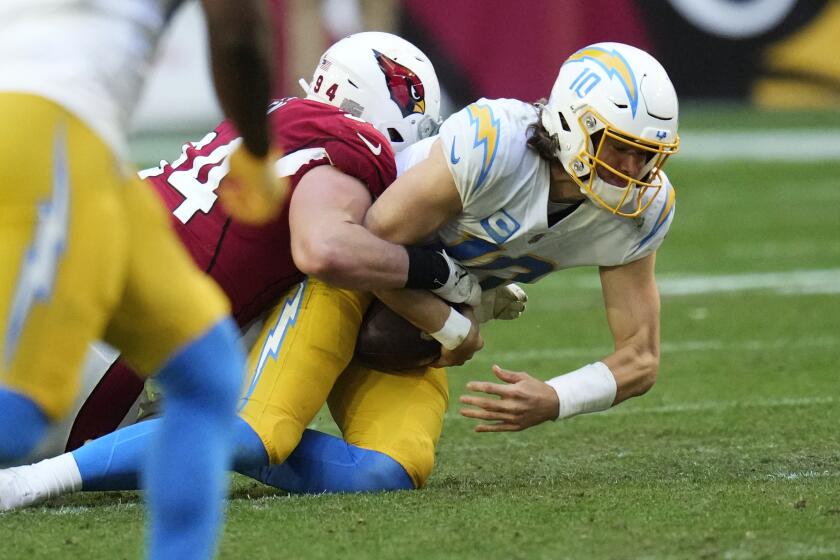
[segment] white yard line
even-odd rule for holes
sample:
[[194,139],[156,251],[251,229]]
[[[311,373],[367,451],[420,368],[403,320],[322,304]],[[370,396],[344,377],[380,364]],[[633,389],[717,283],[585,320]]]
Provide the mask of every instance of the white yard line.
[[797,270],[785,272],[755,273],[731,275],[665,276],[658,280],[660,293],[666,296],[703,294],[707,293],[755,290],[770,290],[783,295],[800,294],[840,294],[840,269],[824,269],[822,270]]
[[718,161],[722,160],[745,159],[760,161],[801,161],[834,160],[840,159],[840,130],[832,129],[796,129],[740,130],[688,130],[681,131],[680,137],[681,143],[679,155],[680,160]]
[[619,407],[608,412],[613,415],[664,414],[704,412],[716,412],[738,408],[780,408],[803,407],[838,403],[838,398],[831,396],[811,396],[809,397],[765,398],[731,401],[716,401],[681,402],[655,406],[642,406],[623,408]]
[[[808,269],[777,272],[712,275],[662,274],[657,277],[657,283],[662,296],[677,296],[759,290],[771,291],[780,295],[823,294],[840,294],[840,267],[829,269]],[[599,281],[595,278],[588,277],[578,280],[578,286],[585,288],[600,289]]]
[[[738,408],[785,408],[837,404],[840,400],[835,396],[812,396],[810,397],[767,398],[732,401],[703,401],[691,402],[687,401],[655,406],[621,406],[604,412],[586,415],[589,418],[609,418],[614,416],[675,414],[705,412],[718,412]],[[446,414],[446,421],[461,420],[476,422],[478,421],[461,416],[457,411],[461,406],[458,402],[453,402],[453,406]]]
[[[840,345],[840,337],[825,336],[796,339],[784,338],[770,340],[763,340],[759,339],[742,341],[714,340],[691,340],[679,342],[662,342],[660,349],[661,353],[665,354],[669,353],[717,350],[765,351],[781,348],[817,348],[834,347]],[[570,347],[533,349],[520,351],[497,352],[487,349],[477,355],[475,360],[485,362],[509,362],[526,359],[553,359],[575,357],[589,357],[605,355],[613,350],[609,346],[599,347]]]

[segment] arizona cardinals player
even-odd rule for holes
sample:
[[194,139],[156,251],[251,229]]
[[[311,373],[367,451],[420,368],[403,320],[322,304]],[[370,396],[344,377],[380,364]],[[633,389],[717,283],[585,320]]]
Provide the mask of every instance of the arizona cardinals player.
[[[232,222],[215,201],[215,189],[226,173],[227,156],[241,141],[230,124],[225,122],[199,142],[187,146],[179,160],[142,173],[171,209],[176,230],[198,264],[217,280],[232,301],[235,318],[244,326],[267,309],[306,272],[314,277],[291,289],[268,322],[274,328],[265,334],[248,389],[243,399],[238,446],[254,468],[282,462],[293,449],[352,355],[355,332],[371,295],[329,288],[322,281],[364,289],[393,286],[436,287],[439,294],[457,301],[475,297],[477,289],[443,254],[393,245],[373,237],[359,225],[369,204],[395,177],[396,169],[389,141],[365,119],[372,121],[398,148],[435,132],[439,118],[439,87],[429,60],[408,42],[384,33],[363,33],[341,41],[325,53],[310,84],[308,99],[286,99],[275,102],[269,110],[274,140],[288,154],[276,164],[279,174],[290,177],[293,194],[280,219],[266,227],[249,227]],[[68,487],[89,490],[135,487],[138,451],[154,422],[130,427],[85,445],[71,455],[77,470],[69,479]],[[437,406],[415,424],[424,442],[423,461],[433,453],[447,396],[440,371],[421,380],[436,396]],[[123,392],[128,404],[140,387],[120,362],[94,394],[111,402]],[[399,449],[389,454],[358,448],[379,471],[395,472],[396,485],[422,484],[419,474],[413,483]],[[51,494],[14,469],[5,472],[6,487],[25,484],[35,488],[29,496],[40,498]],[[109,424],[75,425],[69,445],[76,446],[92,434],[90,428],[111,430],[120,413]],[[365,433],[363,416],[346,414],[346,431]],[[264,371],[266,356],[279,357],[283,361]],[[34,468],[48,474],[54,463],[48,459]],[[83,411],[101,412],[107,408],[88,404]],[[0,507],[15,505],[5,502],[0,479]],[[388,397],[378,401],[399,410]],[[432,270],[417,270],[418,261]],[[294,342],[303,350],[286,348]],[[409,432],[406,442],[419,437]],[[56,479],[54,472],[42,477]]]

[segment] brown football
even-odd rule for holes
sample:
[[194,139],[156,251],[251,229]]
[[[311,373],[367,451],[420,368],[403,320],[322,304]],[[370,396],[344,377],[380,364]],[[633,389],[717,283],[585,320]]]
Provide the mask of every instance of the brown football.
[[388,371],[399,371],[424,367],[439,359],[441,348],[440,343],[433,339],[422,338],[420,330],[386,306],[380,300],[374,300],[367,310],[360,328],[356,344],[355,355],[358,361],[371,368]]

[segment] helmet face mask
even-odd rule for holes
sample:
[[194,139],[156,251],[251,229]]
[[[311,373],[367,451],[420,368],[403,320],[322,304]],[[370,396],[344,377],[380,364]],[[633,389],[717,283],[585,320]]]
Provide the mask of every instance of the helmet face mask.
[[382,132],[397,152],[421,139],[434,135],[439,127],[441,98],[439,83],[432,64],[422,52],[409,42],[392,34],[377,32],[366,32],[352,35],[337,42],[324,53],[310,83],[306,85],[307,98],[331,104],[352,115],[370,123]]
[[[652,202],[662,186],[661,170],[669,157],[678,150],[678,137],[674,143],[660,143],[630,136],[625,132],[615,129],[592,109],[580,116],[578,123],[583,130],[590,130],[585,148],[571,157],[571,167],[574,172],[569,174],[584,193],[595,202],[616,215],[634,217],[643,213]],[[645,163],[636,176],[629,175],[618,169],[608,161],[605,147],[609,143],[624,150],[629,150],[644,153]]]
[[[600,43],[579,49],[563,65],[541,116],[542,126],[559,141],[556,155],[569,175],[590,200],[614,214],[627,217],[637,217],[648,207],[662,187],[661,170],[669,156],[677,152],[679,147],[677,97],[666,72],[656,60],[645,52],[630,46],[617,43]],[[645,163],[636,178],[625,174],[609,161],[607,145],[645,154]]]

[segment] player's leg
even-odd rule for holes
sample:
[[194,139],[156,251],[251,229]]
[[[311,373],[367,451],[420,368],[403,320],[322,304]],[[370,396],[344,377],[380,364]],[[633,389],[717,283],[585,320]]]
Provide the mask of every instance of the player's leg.
[[372,299],[370,295],[330,287],[312,277],[289,291],[268,319],[249,359],[249,381],[240,405],[240,415],[263,443],[265,452],[260,454],[257,446],[248,445],[247,438],[243,447],[255,450],[250,465],[258,465],[267,458],[271,464],[280,464],[297,447],[305,429],[325,402],[337,379],[352,358],[357,333],[363,314]]
[[306,429],[297,448],[289,455],[284,463],[277,465],[245,468],[236,470],[263,483],[294,493],[308,493],[369,492],[415,489],[414,483],[402,466],[386,454],[353,445],[338,437],[311,429]]
[[[361,318],[371,299],[369,295],[331,288],[313,278],[291,289],[268,318],[249,359],[251,378],[244,391],[241,415],[235,429],[235,467],[241,472],[250,473],[257,469],[282,462],[297,447],[305,428],[325,402],[336,380],[351,359]],[[137,488],[139,467],[159,420],[153,420],[124,428],[90,442],[70,454],[15,470],[15,477],[5,491],[6,507],[22,507],[67,491],[127,490]],[[311,434],[297,451],[299,458],[310,452],[318,439]],[[182,472],[183,479],[191,479],[191,473]],[[342,448],[345,443],[333,437]],[[0,501],[5,490],[0,486]]]
[[0,93],[0,241],[0,463],[27,455],[42,436],[48,423],[64,416],[71,406],[79,384],[79,368],[90,341],[99,338],[107,318],[117,301],[125,269],[123,256],[127,241],[119,200],[119,169],[109,149],[81,123],[57,105],[36,96]]
[[166,411],[151,438],[143,476],[150,512],[150,556],[156,558],[210,557],[215,545],[231,458],[236,399],[241,386],[244,358],[239,342],[238,330],[232,320],[225,317],[228,307],[221,290],[194,266],[185,250],[175,238],[163,208],[148,187],[136,180],[124,190],[126,206],[130,213],[131,248],[125,294],[106,334],[106,339],[122,350],[124,359],[141,373],[159,371],[157,379],[166,396]]
[[445,370],[435,369],[391,374],[375,371],[353,364],[341,376],[329,397],[331,411],[344,435],[344,439],[308,429],[299,445],[283,464],[244,472],[265,483],[293,492],[306,493],[383,491],[421,487],[430,475],[434,462],[434,452],[442,427],[443,418],[448,402]]
[[433,368],[395,374],[372,370],[354,362],[340,379],[329,399],[330,409],[346,441],[350,444],[386,455],[401,465],[417,488],[424,486],[434,467],[435,449],[442,430],[444,416],[448,405],[448,384],[445,370]]
[[[124,427],[89,442],[72,452],[62,454],[33,464],[4,469],[0,469],[0,512],[22,508],[69,493],[81,491],[106,491],[137,490],[140,486],[141,467],[148,455],[155,434],[160,428],[161,418],[156,418]],[[262,440],[244,420],[237,418],[234,433],[235,446],[234,463],[236,470],[259,479],[258,472],[268,464],[268,457]],[[188,464],[177,471],[186,480],[192,475]]]

